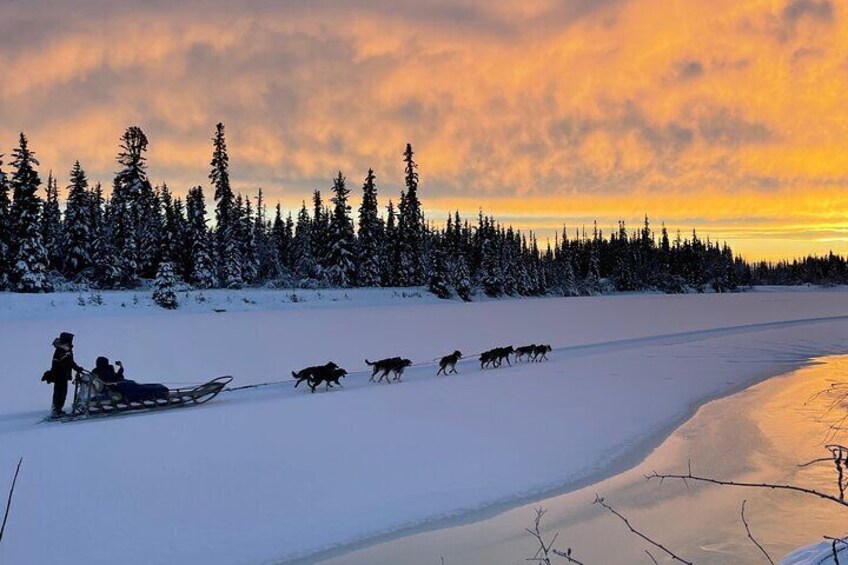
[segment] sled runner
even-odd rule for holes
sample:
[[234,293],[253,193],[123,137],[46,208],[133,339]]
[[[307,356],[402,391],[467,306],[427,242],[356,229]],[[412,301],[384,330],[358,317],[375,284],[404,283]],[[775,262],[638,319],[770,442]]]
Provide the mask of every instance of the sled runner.
[[132,412],[154,411],[202,404],[214,398],[234,379],[230,376],[219,377],[198,386],[169,389],[161,385],[135,385],[131,390],[106,384],[90,372],[82,371],[75,380],[74,400],[71,413],[50,418],[50,420],[62,422],[100,417]]

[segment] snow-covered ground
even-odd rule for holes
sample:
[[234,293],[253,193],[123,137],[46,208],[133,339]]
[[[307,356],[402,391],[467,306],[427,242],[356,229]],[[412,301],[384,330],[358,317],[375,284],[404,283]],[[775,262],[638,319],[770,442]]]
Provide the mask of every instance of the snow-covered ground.
[[[325,291],[318,300],[286,301],[287,291],[249,291],[217,294],[203,303],[187,297],[184,311],[159,311],[131,293],[102,293],[103,305],[78,306],[78,294],[25,297],[0,293],[0,491],[4,493],[18,457],[25,457],[9,523],[0,551],[0,563],[112,563],[116,558],[125,563],[277,563],[372,539],[494,505],[527,500],[598,478],[635,462],[700,403],[801,365],[814,356],[848,352],[848,294],[837,291],[771,292],[726,295],[648,295],[442,303],[421,292],[405,297],[398,291]],[[293,368],[334,360],[351,371],[343,389],[313,394],[286,384],[223,394],[208,405],[165,413],[67,424],[38,423],[49,405],[49,389],[38,380],[49,364],[52,338],[62,330],[76,333],[76,360],[89,367],[99,354],[123,360],[131,379],[171,383],[197,382],[228,373],[241,385],[285,378]],[[401,354],[420,364],[457,349],[470,354],[499,344],[552,343],[551,362],[481,372],[473,359],[460,364],[460,374],[436,378],[434,365],[408,369],[402,384],[369,385],[363,360]]]

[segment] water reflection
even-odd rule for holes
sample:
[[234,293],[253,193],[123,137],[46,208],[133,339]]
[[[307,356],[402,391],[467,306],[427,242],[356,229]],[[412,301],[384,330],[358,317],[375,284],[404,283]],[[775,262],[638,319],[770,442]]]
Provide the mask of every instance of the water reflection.
[[[834,466],[827,464],[801,468],[798,464],[827,455],[825,441],[848,443],[844,434],[829,438],[829,425],[841,418],[848,406],[840,406],[823,418],[835,394],[814,395],[842,381],[848,369],[848,355],[823,358],[809,366],[704,406],[636,468],[590,487],[525,506],[476,523],[418,534],[362,550],[325,562],[337,565],[371,565],[381,563],[438,565],[443,556],[445,565],[522,564],[533,552],[532,540],[523,528],[531,526],[536,505],[547,509],[544,526],[547,533],[559,532],[559,548],[571,547],[578,558],[591,563],[650,563],[644,551],[649,546],[631,534],[620,521],[592,503],[597,492],[631,520],[634,526],[673,548],[680,556],[700,564],[762,563],[763,557],[747,538],[740,516],[741,501],[747,499],[746,515],[755,536],[776,560],[797,547],[821,540],[822,534],[841,535],[848,533],[848,510],[826,501],[792,493],[693,484],[646,482],[643,476],[653,471],[685,473],[690,461],[694,473],[729,480],[799,484],[836,494]],[[657,551],[651,552],[662,562],[666,562]]]

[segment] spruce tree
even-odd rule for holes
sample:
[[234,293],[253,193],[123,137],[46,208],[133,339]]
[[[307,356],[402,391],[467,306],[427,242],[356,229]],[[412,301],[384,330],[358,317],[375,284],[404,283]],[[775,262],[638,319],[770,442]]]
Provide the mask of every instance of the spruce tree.
[[312,240],[313,233],[312,224],[305,202],[304,202],[298,214],[294,235],[293,246],[294,272],[300,286],[311,286],[317,283],[320,269],[313,253]]
[[500,262],[497,247],[493,239],[486,238],[483,242],[481,274],[481,283],[483,290],[487,296],[496,297],[503,295],[504,287]]
[[176,246],[175,256],[177,275],[183,280],[189,280],[192,270],[191,248],[188,244],[188,227],[187,216],[185,206],[181,198],[175,198],[173,202],[173,220],[175,224],[173,231],[179,239],[180,244]]
[[380,258],[381,268],[381,284],[385,287],[391,287],[400,285],[398,274],[398,266],[400,258],[399,245],[399,236],[396,224],[396,216],[394,203],[390,200],[387,207],[387,214],[385,232],[381,248]]
[[19,292],[51,292],[52,287],[47,277],[48,259],[40,228],[40,218],[42,203],[37,194],[41,181],[35,167],[39,164],[33,152],[29,149],[27,138],[21,132],[18,146],[12,153],[14,171],[11,181],[13,193],[13,201],[11,207],[11,222],[13,227],[12,252],[13,262],[11,276],[14,289]]
[[93,233],[93,264],[94,282],[99,289],[110,289],[119,288],[122,284],[125,270],[115,243],[114,229],[117,224],[115,209],[113,205],[114,195],[110,201],[106,202],[104,198],[101,185],[98,183],[90,194],[90,199]]
[[66,277],[72,279],[91,266],[93,262],[94,224],[92,201],[95,197],[89,193],[87,176],[77,160],[70,172],[70,183],[68,187],[68,195],[64,220],[64,263],[63,270]]
[[465,302],[471,301],[471,296],[472,286],[470,273],[464,255],[458,255],[453,262],[454,267],[453,276],[453,284],[458,296]]
[[600,275],[600,259],[598,249],[599,246],[596,238],[591,244],[589,259],[589,266],[587,275],[585,281],[585,290],[587,294],[592,295],[600,294],[602,290]]
[[236,200],[236,209],[238,240],[240,248],[240,254],[242,261],[242,276],[244,283],[252,284],[257,281],[258,271],[258,267],[256,251],[256,243],[254,238],[252,209],[249,198],[244,198],[239,194]]
[[579,293],[577,281],[570,255],[566,255],[563,259],[562,275],[563,279],[562,286],[562,294],[565,296],[577,296]]
[[[158,266],[162,259],[163,248],[166,244],[162,239],[169,234],[166,233],[163,218],[163,209],[160,190],[155,191],[149,181],[141,183],[141,190],[138,201],[135,206],[138,210],[133,213],[136,224],[136,245],[139,255],[139,273],[142,277],[149,278],[154,277],[158,271]],[[174,259],[170,259],[173,267]],[[172,201],[168,204],[173,205]]]
[[267,212],[262,189],[260,188],[257,195],[256,213],[253,219],[253,238],[256,250],[257,276],[258,281],[266,281],[275,278],[279,275],[280,266],[277,259],[277,254],[273,244],[268,222],[266,218]]
[[202,186],[195,186],[189,190],[186,201],[187,219],[187,242],[190,249],[190,272],[189,280],[195,288],[206,289],[217,286],[214,262],[212,256],[211,236],[207,227],[206,212],[206,206]]
[[328,279],[331,285],[339,287],[347,287],[353,284],[355,276],[355,243],[353,223],[350,217],[350,207],[347,202],[349,191],[346,187],[346,180],[341,171],[334,179],[333,196],[331,200],[333,204],[333,210],[330,220],[327,265],[328,263]]
[[283,279],[287,279],[291,276],[293,267],[292,258],[293,234],[293,224],[290,212],[285,221],[282,219],[282,212],[279,202],[276,206],[275,216],[271,232],[271,246],[276,264],[276,277]]
[[122,283],[127,286],[133,286],[141,274],[150,275],[150,263],[152,259],[150,251],[151,246],[158,249],[158,245],[146,238],[159,236],[147,224],[152,205],[151,198],[153,191],[147,177],[146,152],[148,147],[148,138],[138,126],[130,126],[123,135],[117,159],[120,169],[114,178],[111,205],[111,219],[112,243],[119,259],[119,267],[122,272]]
[[2,170],[3,162],[3,155],[0,153],[0,290],[4,290],[9,287],[9,282],[11,274],[11,251],[12,229],[10,189],[10,183],[6,173]]
[[399,258],[399,283],[403,286],[413,286],[421,284],[423,277],[424,220],[418,195],[418,187],[419,177],[411,144],[407,143],[404,153],[405,173],[405,182],[406,190],[402,193],[399,206],[398,226]]
[[243,284],[241,246],[238,240],[239,230],[237,211],[235,207],[235,196],[230,186],[229,165],[224,126],[218,122],[213,140],[213,155],[210,164],[211,168],[209,176],[214,190],[214,198],[216,202],[216,249],[220,278],[223,284],[228,288],[240,288]]
[[358,262],[357,281],[360,286],[369,287],[379,286],[381,281],[381,247],[383,240],[383,225],[378,210],[377,193],[375,183],[375,175],[372,169],[369,169],[363,185],[363,198],[359,209],[358,228]]
[[435,242],[428,273],[428,290],[440,299],[447,299],[451,297],[451,291],[449,285],[449,281],[450,275],[448,269],[446,254],[444,248],[444,244],[438,235]]
[[313,191],[313,212],[311,222],[311,243],[312,255],[319,270],[314,278],[323,280],[326,278],[326,274],[329,234],[329,215],[324,206],[322,196],[319,190]]
[[178,306],[176,291],[176,281],[171,262],[167,261],[162,261],[157,271],[152,296],[155,303],[160,306],[167,309],[176,309]]
[[48,266],[49,270],[62,271],[62,250],[63,244],[62,221],[59,203],[58,186],[58,181],[50,171],[48,175],[46,190],[46,198],[42,207],[41,222],[42,236],[48,259]]

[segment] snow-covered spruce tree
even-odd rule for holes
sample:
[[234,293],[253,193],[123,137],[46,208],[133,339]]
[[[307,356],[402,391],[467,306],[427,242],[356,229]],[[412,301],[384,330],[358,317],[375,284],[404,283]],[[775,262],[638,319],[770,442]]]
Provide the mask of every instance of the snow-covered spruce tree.
[[158,199],[160,203],[163,216],[161,236],[159,238],[160,247],[158,254],[162,262],[170,262],[175,271],[179,271],[176,267],[179,263],[181,253],[180,248],[183,246],[180,222],[176,217],[176,213],[173,197],[167,184],[163,184],[158,190]]
[[312,245],[312,238],[313,234],[312,223],[305,202],[304,202],[298,214],[294,235],[292,249],[294,261],[294,273],[300,286],[312,286],[319,283],[320,273],[320,268],[314,255]]
[[256,250],[257,278],[259,282],[267,281],[279,277],[280,267],[272,238],[271,228],[267,218],[267,211],[262,189],[260,188],[257,195],[256,204],[256,213],[253,220],[253,238]]
[[383,223],[379,215],[374,171],[369,168],[363,187],[362,201],[359,209],[358,228],[358,260],[357,281],[360,286],[367,287],[373,287],[380,286],[381,280],[381,247],[383,240]]
[[571,249],[565,228],[563,229],[562,236],[562,242],[555,259],[559,263],[558,271],[561,277],[560,284],[560,290],[563,296],[573,297],[579,295],[579,289],[572,256]]
[[271,247],[276,264],[276,272],[275,276],[280,279],[289,279],[293,271],[293,261],[292,257],[293,253],[293,222],[290,212],[284,222],[282,216],[281,205],[277,203],[275,213],[270,239]]
[[384,235],[381,247],[380,257],[381,273],[381,284],[385,287],[399,286],[398,267],[400,259],[400,249],[399,236],[396,221],[396,214],[393,202],[390,199],[387,208],[387,215]]
[[611,242],[614,249],[614,272],[613,277],[617,291],[631,291],[637,289],[633,268],[633,260],[624,221],[620,221],[618,235]]
[[586,294],[593,295],[600,294],[602,290],[600,276],[600,265],[597,240],[595,240],[591,245],[589,260],[589,268],[584,283],[584,290]]
[[467,302],[471,301],[472,286],[470,273],[464,255],[458,255],[453,261],[453,271],[452,275],[453,285],[457,294],[463,301]]
[[145,181],[141,186],[138,204],[136,237],[139,256],[140,275],[146,278],[154,277],[158,270],[158,266],[162,259],[163,244],[162,239],[165,235],[161,197],[158,190],[154,190],[149,181]]
[[175,198],[173,202],[173,216],[175,224],[174,229],[180,243],[177,247],[176,252],[176,260],[178,263],[178,276],[183,280],[187,280],[190,276],[192,267],[191,250],[187,244],[188,240],[188,227],[187,216],[184,203],[181,198]]
[[152,276],[154,264],[159,248],[158,239],[161,226],[155,225],[159,221],[158,204],[147,176],[146,153],[149,142],[142,130],[136,126],[131,126],[123,133],[117,160],[120,168],[114,180],[111,202],[111,222],[112,244],[120,258],[123,286],[133,287],[141,275]]
[[514,240],[514,236],[511,226],[505,233],[502,229],[498,232],[497,237],[501,242],[501,259],[500,263],[501,267],[501,277],[504,293],[510,296],[515,296],[518,292],[518,275],[517,270],[518,258],[515,252]]
[[63,245],[62,218],[59,204],[58,181],[53,175],[51,170],[48,175],[46,190],[46,198],[43,204],[41,218],[43,243],[47,252],[49,270],[61,271],[62,267]]
[[68,187],[68,195],[64,220],[64,259],[63,272],[67,278],[74,279],[83,271],[91,266],[93,261],[93,238],[92,197],[89,193],[87,176],[77,160],[70,171],[70,183]]
[[446,299],[450,298],[452,294],[449,285],[450,274],[448,270],[447,260],[443,242],[440,240],[443,238],[436,234],[427,277],[428,290],[440,299]]
[[483,243],[481,274],[481,285],[486,295],[492,297],[497,297],[502,295],[504,291],[504,285],[502,276],[503,272],[500,264],[497,246],[493,239],[486,239]]
[[214,190],[214,198],[216,202],[216,226],[215,237],[216,245],[215,249],[218,263],[219,277],[223,285],[228,288],[238,288],[243,287],[241,247],[237,240],[239,232],[237,212],[235,205],[235,196],[230,186],[229,171],[229,161],[226,144],[224,125],[218,122],[213,140],[213,155],[210,164],[211,168],[209,176]]
[[189,190],[186,201],[187,219],[187,231],[186,242],[189,248],[190,269],[189,282],[197,288],[203,289],[214,288],[217,284],[214,262],[212,256],[211,236],[206,223],[206,206],[202,187],[196,186]]
[[340,170],[334,180],[332,201],[333,209],[330,219],[327,264],[328,262],[328,280],[333,286],[342,287],[348,287],[354,283],[356,270],[355,263],[355,241],[353,224],[350,215],[351,208],[348,204],[349,191],[346,187],[346,180]]
[[40,221],[42,203],[37,194],[41,181],[34,167],[39,164],[29,147],[27,139],[21,132],[18,146],[12,153],[14,171],[11,181],[13,193],[13,201],[11,207],[11,222],[13,227],[12,248],[12,263],[11,280],[15,291],[22,292],[48,292],[52,290],[46,274],[48,266],[47,251],[43,244]]
[[313,212],[311,222],[311,247],[313,257],[319,269],[316,279],[321,279],[323,283],[326,275],[329,235],[329,213],[323,203],[321,192],[318,190],[313,191]]
[[114,233],[118,222],[113,204],[114,196],[108,202],[104,199],[101,185],[98,183],[90,194],[90,198],[93,232],[93,277],[96,287],[100,289],[114,289],[124,287],[125,280],[124,273],[128,271],[125,265],[124,258],[119,254]]
[[12,228],[11,212],[10,185],[8,177],[2,168],[3,164],[3,155],[0,153],[0,290],[8,289],[11,272],[11,250]]
[[418,195],[418,189],[419,177],[411,144],[407,143],[403,156],[405,165],[405,183],[406,189],[401,196],[398,213],[399,271],[399,285],[404,286],[415,286],[421,284],[423,279],[424,225],[424,219]]
[[236,206],[238,238],[242,263],[241,267],[242,271],[242,277],[245,284],[254,284],[257,280],[258,272],[258,268],[253,228],[253,216],[252,209],[249,198],[243,198],[240,193],[236,199]]
[[176,280],[171,262],[167,261],[162,261],[159,266],[155,280],[152,296],[155,303],[160,306],[167,309],[176,309],[178,306],[176,291]]

